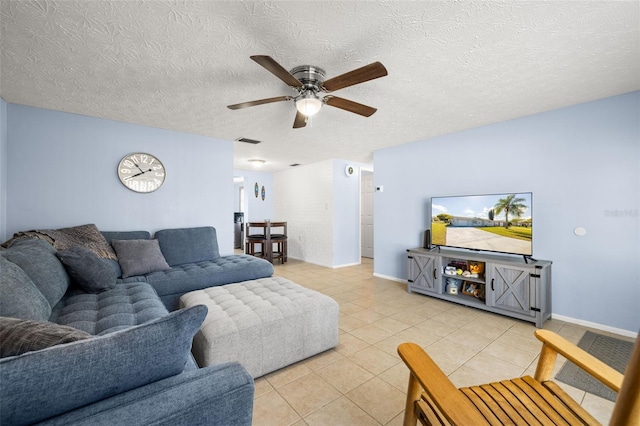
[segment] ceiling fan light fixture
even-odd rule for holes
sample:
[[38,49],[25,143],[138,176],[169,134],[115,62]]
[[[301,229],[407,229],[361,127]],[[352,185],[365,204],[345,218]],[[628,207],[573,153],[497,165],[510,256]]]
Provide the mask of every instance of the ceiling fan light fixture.
[[322,100],[311,90],[307,90],[295,99],[296,110],[302,114],[308,117],[312,116],[319,112],[323,104]]
[[265,163],[266,162],[265,160],[257,159],[250,159],[249,162],[253,167],[258,168],[262,167]]

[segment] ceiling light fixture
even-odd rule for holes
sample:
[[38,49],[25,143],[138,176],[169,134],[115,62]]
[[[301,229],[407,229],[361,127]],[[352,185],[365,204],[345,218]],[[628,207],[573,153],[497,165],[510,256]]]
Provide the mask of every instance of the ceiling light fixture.
[[294,101],[297,109],[300,113],[308,117],[312,116],[319,112],[323,104],[323,102],[317,95],[313,90],[306,90],[297,97],[296,97]]
[[258,168],[262,167],[265,163],[266,162],[265,160],[257,159],[250,159],[249,162],[253,167]]

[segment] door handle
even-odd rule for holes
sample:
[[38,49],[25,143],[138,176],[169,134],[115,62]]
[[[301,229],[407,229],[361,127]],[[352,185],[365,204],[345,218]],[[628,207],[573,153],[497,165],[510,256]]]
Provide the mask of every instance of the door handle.
[[491,283],[491,290],[494,291],[494,284],[495,278],[492,278]]

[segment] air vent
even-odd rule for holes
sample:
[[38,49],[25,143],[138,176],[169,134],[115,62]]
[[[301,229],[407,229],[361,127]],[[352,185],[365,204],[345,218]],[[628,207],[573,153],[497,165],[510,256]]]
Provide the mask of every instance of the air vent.
[[260,141],[247,138],[242,137],[235,140],[244,143],[255,144],[259,144],[262,142]]
[[301,165],[298,163],[293,163],[295,164],[290,164],[290,167],[295,167]]

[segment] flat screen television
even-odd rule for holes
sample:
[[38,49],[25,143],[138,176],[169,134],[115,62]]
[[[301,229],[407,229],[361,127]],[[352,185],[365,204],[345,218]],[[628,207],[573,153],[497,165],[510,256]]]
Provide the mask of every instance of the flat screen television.
[[532,256],[533,252],[532,196],[531,192],[518,193],[435,197],[431,198],[431,245],[438,246]]

